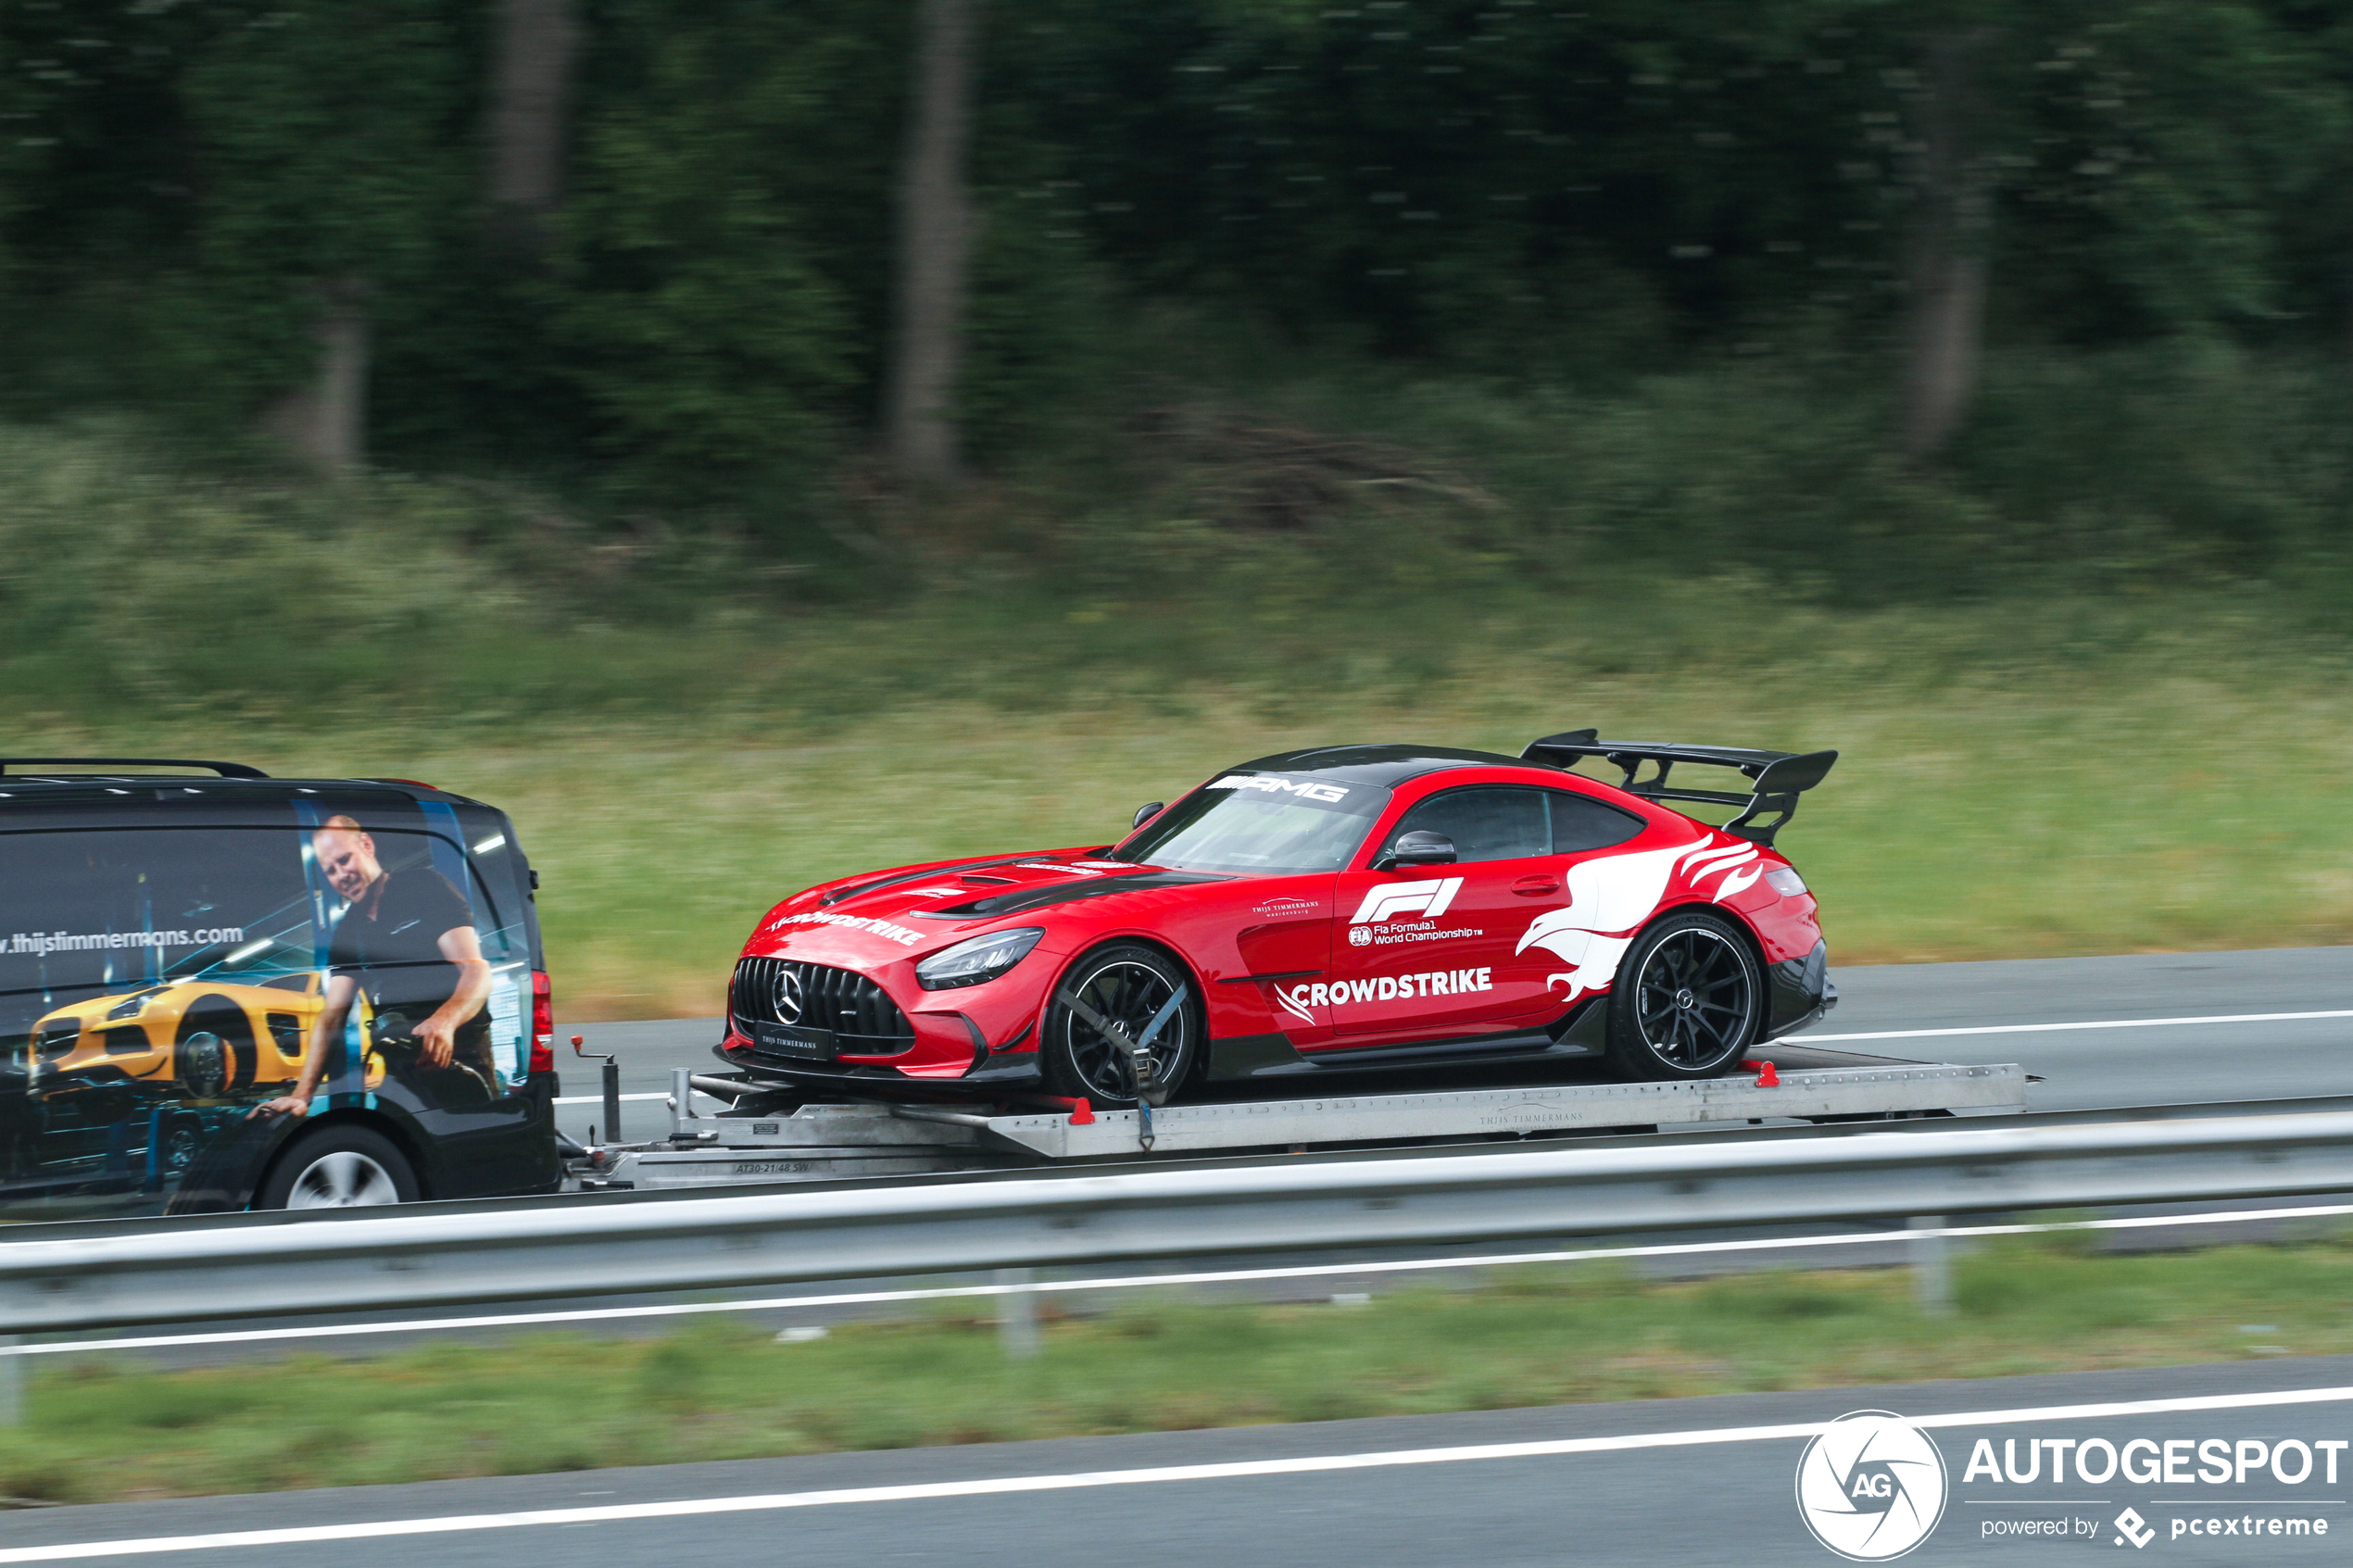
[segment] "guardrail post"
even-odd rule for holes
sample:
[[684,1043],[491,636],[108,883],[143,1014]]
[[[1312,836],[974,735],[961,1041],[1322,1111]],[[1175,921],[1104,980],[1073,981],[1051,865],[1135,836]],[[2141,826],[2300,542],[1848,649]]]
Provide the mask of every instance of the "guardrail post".
[[696,1115],[692,1104],[691,1070],[686,1068],[674,1069],[673,1091],[670,1098],[673,1115],[673,1136],[684,1135],[688,1129],[687,1123]]
[[[17,1355],[0,1355],[0,1427],[13,1427],[22,1424],[24,1411],[25,1357]],[[22,1336],[0,1335],[0,1347],[13,1347],[21,1343]]]
[[1951,1239],[1938,1233],[1947,1228],[1945,1216],[1913,1216],[1907,1223],[1913,1231],[1931,1233],[1914,1236],[1907,1244],[1914,1272],[1918,1304],[1924,1312],[1935,1316],[1950,1315],[1955,1307],[1950,1267]]
[[1027,1268],[997,1269],[994,1273],[994,1284],[1005,1289],[997,1298],[1000,1305],[999,1321],[1001,1348],[1009,1359],[1024,1360],[1035,1357],[1039,1351],[1039,1336],[1036,1311],[1036,1292],[1030,1288],[1034,1272]]

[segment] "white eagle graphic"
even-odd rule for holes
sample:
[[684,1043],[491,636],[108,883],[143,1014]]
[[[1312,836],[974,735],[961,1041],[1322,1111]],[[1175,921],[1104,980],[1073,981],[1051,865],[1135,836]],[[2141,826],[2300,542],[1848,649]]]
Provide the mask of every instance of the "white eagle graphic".
[[1704,878],[1724,872],[1711,898],[1718,902],[1745,889],[1763,874],[1755,845],[1703,840],[1700,844],[1597,858],[1578,863],[1567,872],[1568,905],[1540,914],[1518,941],[1516,953],[1536,947],[1551,952],[1573,968],[1547,976],[1547,986],[1567,981],[1568,1001],[1609,986],[1637,929],[1657,907],[1678,869],[1687,872],[1694,887]]

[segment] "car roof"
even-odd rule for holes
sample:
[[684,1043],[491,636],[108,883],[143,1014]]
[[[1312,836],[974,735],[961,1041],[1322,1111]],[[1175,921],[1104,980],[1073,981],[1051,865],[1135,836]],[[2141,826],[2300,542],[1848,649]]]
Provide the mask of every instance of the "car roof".
[[1435,771],[1475,767],[1508,767],[1559,771],[1549,765],[1505,755],[1450,747],[1407,744],[1368,744],[1320,747],[1277,754],[1244,763],[1228,771],[1277,772],[1313,775],[1342,783],[1386,787]]

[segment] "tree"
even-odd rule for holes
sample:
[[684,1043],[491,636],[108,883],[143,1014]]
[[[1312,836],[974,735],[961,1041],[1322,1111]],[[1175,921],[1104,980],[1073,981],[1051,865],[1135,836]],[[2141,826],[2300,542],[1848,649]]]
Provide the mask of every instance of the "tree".
[[225,24],[188,69],[182,90],[198,148],[196,167],[204,195],[198,244],[206,288],[208,371],[271,399],[261,423],[312,464],[330,470],[366,461],[367,390],[377,306],[386,290],[411,285],[434,268],[449,215],[464,207],[463,132],[479,101],[464,85],[453,19],[444,0],[317,0],[299,10],[223,8]]
[[582,34],[573,0],[500,0],[498,44],[490,122],[491,152],[488,190],[494,232],[509,247],[535,256],[546,248],[547,220],[561,201],[572,77]]
[[332,472],[365,466],[368,454],[366,435],[372,336],[369,308],[371,285],[363,274],[347,274],[311,284],[307,291],[313,350],[311,374],[271,403],[262,414],[261,428],[315,468]]
[[899,195],[893,353],[886,384],[886,439],[891,464],[903,480],[923,485],[952,483],[961,469],[952,405],[961,360],[968,274],[975,225],[966,170],[981,0],[920,0]]
[[1934,460],[1960,427],[1976,388],[1983,337],[1986,288],[1987,194],[1973,157],[1972,132],[1977,111],[1972,54],[1981,41],[1967,31],[1949,30],[1931,34],[1923,44],[1919,89],[1915,94],[1918,175],[1905,261],[1907,295],[1904,362],[1903,443],[1906,457],[1917,464]]

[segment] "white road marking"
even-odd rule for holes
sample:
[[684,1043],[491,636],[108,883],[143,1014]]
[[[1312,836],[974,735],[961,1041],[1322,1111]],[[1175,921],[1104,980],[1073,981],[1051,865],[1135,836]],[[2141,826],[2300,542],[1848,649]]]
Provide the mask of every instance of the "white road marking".
[[[560,1097],[553,1102],[558,1105],[603,1104],[603,1096],[599,1095]],[[633,1093],[618,1096],[623,1102],[665,1100],[670,1098],[667,1093]]]
[[841,1293],[774,1298],[637,1306],[112,1338],[0,1345],[0,1358],[447,1330],[990,1297],[1033,1292],[1040,1294],[1476,1268],[1758,1250],[1903,1243],[1939,1238],[1974,1238],[2082,1230],[2119,1230],[2353,1215],[2353,1203],[2058,1222],[2003,1223],[1516,1253],[1037,1281],[1025,1285],[983,1285]]
[[2219,1025],[2353,1018],[2353,1010],[2085,1022],[2032,1023],[1838,1034],[1803,1033],[1783,1037],[1787,1043],[1810,1044],[2071,1031],[2199,1025]]
[[[51,1562],[555,1525],[585,1524],[841,1505],[912,1501],[1181,1482],[1211,1481],[1813,1437],[1828,1424],[1817,1422],[1092,1472],[516,1512],[0,1549],[0,1563]],[[2033,1424],[2224,1410],[2270,1408],[2353,1400],[2353,1386],[2294,1390],[1956,1412],[1908,1419],[1917,1426],[1938,1428]]]

